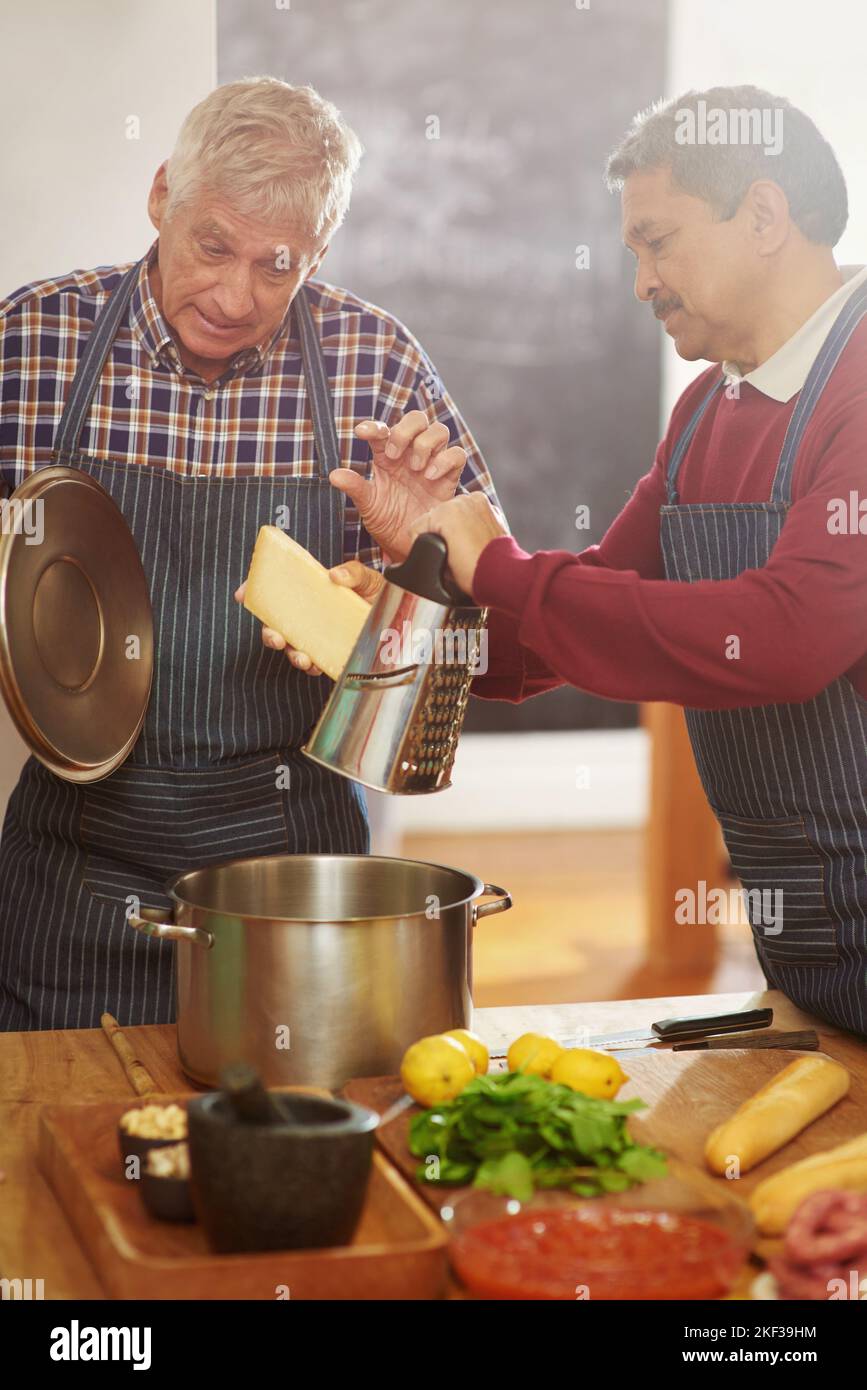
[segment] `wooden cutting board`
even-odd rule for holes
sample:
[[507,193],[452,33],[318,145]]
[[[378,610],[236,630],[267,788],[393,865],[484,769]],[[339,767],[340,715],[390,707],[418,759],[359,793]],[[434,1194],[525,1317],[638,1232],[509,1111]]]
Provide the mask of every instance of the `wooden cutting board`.
[[[826,1150],[867,1131],[867,1079],[853,1074],[850,1093],[776,1154],[736,1181],[715,1177],[704,1167],[703,1148],[707,1133],[797,1057],[818,1055],[780,1050],[733,1050],[681,1053],[651,1049],[617,1054],[630,1079],[617,1097],[624,1099],[640,1096],[650,1108],[629,1119],[630,1131],[641,1141],[659,1148],[673,1159],[672,1172],[698,1187],[746,1202],[755,1185],[774,1172],[812,1154]],[[379,1131],[379,1141],[387,1156],[413,1182],[419,1161],[410,1154],[407,1139],[410,1121],[417,1108],[413,1106]],[[398,1077],[355,1079],[344,1088],[347,1098],[369,1106],[381,1114],[404,1093]],[[436,1211],[448,1201],[450,1189],[415,1182],[416,1188]]]

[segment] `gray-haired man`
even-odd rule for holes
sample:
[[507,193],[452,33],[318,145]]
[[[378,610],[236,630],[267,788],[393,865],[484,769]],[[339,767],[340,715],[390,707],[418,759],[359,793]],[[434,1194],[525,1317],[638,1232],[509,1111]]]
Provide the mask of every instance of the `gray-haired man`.
[[[287,519],[289,532],[329,567],[356,558],[374,566],[407,553],[413,520],[458,487],[495,494],[478,449],[421,347],[400,322],[349,293],[313,279],[345,213],[361,146],[334,108],[313,91],[265,78],[232,83],[213,92],[188,116],[171,159],[156,174],[148,207],[159,237],[138,264],[78,272],[29,285],[0,302],[0,469],[7,489],[59,458],[101,482],[120,507],[134,535],[149,582],[155,622],[155,682],[142,734],[125,764],[104,781],[85,786],[63,781],[31,757],[10,800],[0,844],[0,1030],[94,1026],[105,1009],[129,1025],[173,1018],[172,948],[126,927],[128,904],[167,909],[164,884],[180,870],[230,857],[295,852],[365,852],[369,844],[363,791],[304,759],[299,751],[328,694],[261,641],[256,623],[233,602],[260,525]],[[94,323],[110,304],[121,316],[102,360],[84,359]],[[93,391],[92,406],[73,440],[64,410],[73,388]]]

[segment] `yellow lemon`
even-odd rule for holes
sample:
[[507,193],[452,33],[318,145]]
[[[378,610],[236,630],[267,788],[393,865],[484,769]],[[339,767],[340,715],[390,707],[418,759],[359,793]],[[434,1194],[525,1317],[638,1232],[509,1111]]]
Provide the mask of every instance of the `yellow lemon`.
[[550,1079],[556,1083],[565,1085],[590,1097],[601,1099],[613,1099],[628,1079],[614,1056],[589,1049],[576,1048],[562,1051],[553,1066]]
[[455,1039],[442,1035],[424,1037],[411,1045],[405,1054],[401,1066],[400,1075],[405,1090],[419,1104],[430,1107],[447,1102],[455,1098],[475,1076],[475,1068],[464,1047]]
[[564,1050],[556,1040],[548,1036],[531,1033],[525,1033],[513,1042],[509,1049],[507,1058],[509,1070],[513,1072],[520,1071],[531,1074],[536,1074],[549,1078],[554,1064]]
[[489,1063],[489,1051],[480,1037],[475,1033],[466,1029],[454,1029],[446,1032],[443,1036],[454,1039],[463,1047],[473,1064],[476,1074],[487,1074]]

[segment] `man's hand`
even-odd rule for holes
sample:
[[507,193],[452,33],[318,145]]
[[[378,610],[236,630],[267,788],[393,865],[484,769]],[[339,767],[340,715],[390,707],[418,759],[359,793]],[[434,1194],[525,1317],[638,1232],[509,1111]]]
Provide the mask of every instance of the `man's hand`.
[[412,526],[412,539],[425,532],[435,532],[445,539],[448,550],[448,567],[455,581],[467,595],[472,596],[472,583],[476,567],[482,552],[491,540],[509,534],[503,515],[494,508],[484,493],[476,492],[460,495],[443,502],[415,520]]
[[[382,573],[367,567],[357,560],[350,560],[328,571],[332,581],[355,590],[360,596],[372,604],[384,581]],[[307,654],[291,647],[279,633],[272,629],[262,626],[261,637],[264,645],[275,650],[284,650],[287,657],[296,668],[312,676],[322,675],[321,669],[314,665]],[[235,600],[243,604],[246,581],[234,593]]]
[[422,411],[416,410],[405,415],[390,429],[381,421],[365,420],[355,427],[356,437],[368,441],[372,454],[372,469],[369,481],[348,468],[335,469],[329,480],[352,501],[370,535],[391,560],[400,561],[406,558],[412,543],[414,521],[438,503],[453,497],[466,462],[466,452],[458,446],[448,447],[449,433],[447,425],[432,423]]

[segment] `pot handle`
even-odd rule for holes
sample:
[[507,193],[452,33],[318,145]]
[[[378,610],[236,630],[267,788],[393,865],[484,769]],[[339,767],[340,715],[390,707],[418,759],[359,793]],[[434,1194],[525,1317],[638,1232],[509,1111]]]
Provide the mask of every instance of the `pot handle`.
[[494,902],[478,904],[474,903],[472,909],[472,922],[474,927],[480,918],[509,910],[512,906],[512,898],[510,893],[506,890],[497,886],[485,883],[483,891],[485,895],[494,894],[500,895]]
[[146,935],[164,939],[184,941],[210,949],[214,946],[214,934],[200,928],[185,927],[174,924],[151,920],[130,911],[127,920],[132,927]]

